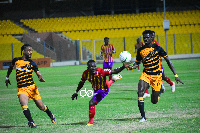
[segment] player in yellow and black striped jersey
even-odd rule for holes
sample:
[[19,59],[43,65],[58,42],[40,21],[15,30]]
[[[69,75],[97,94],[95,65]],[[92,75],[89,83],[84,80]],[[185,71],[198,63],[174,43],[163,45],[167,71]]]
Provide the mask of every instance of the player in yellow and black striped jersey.
[[41,97],[37,87],[34,82],[32,76],[34,71],[38,77],[39,81],[41,82],[45,82],[45,81],[42,76],[38,69],[37,64],[30,59],[32,54],[32,47],[28,44],[24,44],[21,48],[21,53],[22,51],[23,55],[22,57],[14,58],[11,65],[8,69],[8,71],[6,77],[6,81],[5,81],[7,88],[9,83],[10,85],[9,75],[10,75],[12,71],[14,66],[16,67],[16,77],[18,89],[18,93],[17,95],[18,97],[23,110],[23,112],[25,116],[29,122],[28,123],[29,127],[34,128],[36,128],[37,127],[32,118],[31,115],[30,111],[28,107],[28,103],[29,99],[34,100],[35,103],[39,109],[47,113],[47,114],[50,118],[53,124],[54,122],[55,124],[55,117],[45,104],[44,105],[41,99]]
[[143,72],[140,78],[138,85],[138,105],[142,118],[139,122],[147,121],[146,120],[144,109],[144,101],[143,97],[144,93],[149,86],[152,86],[151,102],[155,105],[158,101],[160,97],[160,92],[162,81],[162,75],[161,64],[160,60],[162,56],[166,61],[171,70],[175,76],[175,79],[177,83],[179,82],[183,84],[183,83],[180,79],[176,73],[175,69],[172,63],[168,57],[167,53],[163,50],[163,48],[153,43],[152,31],[148,30],[145,30],[143,33],[143,40],[145,44],[145,45],[138,49],[136,58],[136,62],[132,65],[134,66],[129,66],[129,70],[134,69],[136,69],[140,62],[143,62],[144,67]]

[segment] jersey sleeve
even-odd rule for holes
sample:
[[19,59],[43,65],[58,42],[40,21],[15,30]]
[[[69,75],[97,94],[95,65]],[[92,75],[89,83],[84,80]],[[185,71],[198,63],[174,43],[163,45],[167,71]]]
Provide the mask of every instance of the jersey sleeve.
[[114,52],[115,48],[114,45],[112,43],[112,49]]
[[159,51],[159,55],[163,57],[167,57],[168,55],[167,54],[162,47],[158,46]]
[[35,62],[31,61],[31,65],[35,73],[38,72],[39,72],[39,70],[37,64]]
[[103,69],[99,67],[98,66],[97,71],[99,71],[102,75],[106,76],[111,74],[112,70],[110,69]]
[[15,62],[19,59],[15,58],[12,60],[11,67],[14,67],[15,66]]
[[101,52],[103,52],[103,44],[101,47]]
[[81,81],[84,81],[84,83],[87,79],[88,72],[89,71],[85,70],[82,75]]

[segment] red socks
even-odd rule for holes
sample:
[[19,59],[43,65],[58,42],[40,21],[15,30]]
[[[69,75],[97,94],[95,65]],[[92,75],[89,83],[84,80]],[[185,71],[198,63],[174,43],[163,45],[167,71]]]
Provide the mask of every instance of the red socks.
[[173,84],[173,83],[169,78],[167,75],[166,81],[169,85],[170,84],[171,87]]
[[116,82],[112,80],[107,81],[109,80],[106,80],[106,84],[108,87],[109,88],[112,84],[112,83]]
[[92,124],[93,124],[93,122],[95,114],[95,106],[89,106],[89,123]]
[[148,93],[149,95],[148,89],[148,87],[145,92],[146,93]]

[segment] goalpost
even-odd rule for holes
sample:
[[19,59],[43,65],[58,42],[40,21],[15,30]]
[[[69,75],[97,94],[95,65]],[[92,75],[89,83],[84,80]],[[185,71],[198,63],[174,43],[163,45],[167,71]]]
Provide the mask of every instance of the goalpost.
[[80,55],[81,63],[87,63],[88,60],[95,60],[97,62],[103,62],[103,58],[100,57],[101,45],[105,44],[104,43],[104,40],[102,39],[96,39],[92,40],[80,40]]

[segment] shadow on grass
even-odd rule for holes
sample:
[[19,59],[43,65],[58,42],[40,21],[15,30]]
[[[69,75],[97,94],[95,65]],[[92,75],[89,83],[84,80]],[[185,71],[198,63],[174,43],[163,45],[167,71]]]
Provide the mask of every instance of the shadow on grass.
[[0,128],[7,128],[20,127],[28,127],[26,126],[0,126]]
[[86,122],[78,122],[76,123],[72,123],[60,124],[63,125],[86,125],[88,123]]
[[116,99],[129,100],[137,100],[137,98],[124,98],[120,97],[118,98],[114,97],[116,98],[109,98],[112,99]]
[[99,119],[96,121],[101,120],[105,120],[118,121],[137,121],[141,119],[142,118],[120,118],[118,119]]

